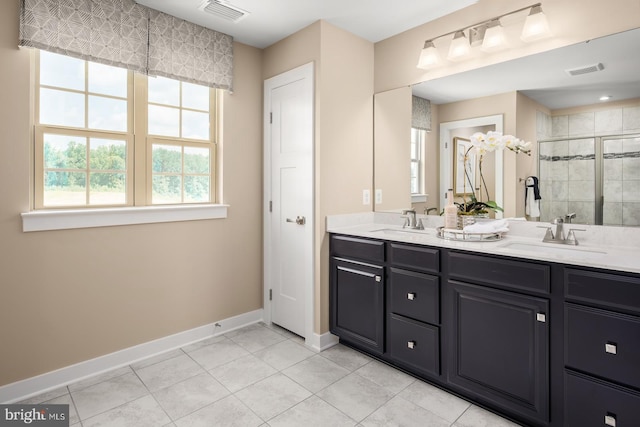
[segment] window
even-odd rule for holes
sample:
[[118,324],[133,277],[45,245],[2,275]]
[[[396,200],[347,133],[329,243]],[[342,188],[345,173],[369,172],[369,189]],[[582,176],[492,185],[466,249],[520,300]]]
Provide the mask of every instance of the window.
[[410,171],[411,178],[411,195],[424,194],[423,165],[423,158],[424,146],[426,138],[426,132],[427,131],[415,128],[411,128],[411,173]]
[[210,113],[210,101],[209,88],[160,77],[148,79],[148,129],[151,153],[151,202],[155,204],[185,203],[210,202],[211,176],[211,141],[209,121]]
[[119,68],[90,62],[40,50],[36,55],[35,168],[35,209],[52,208],[112,207],[194,203],[212,203],[215,199],[215,173],[216,89],[159,77],[149,77]]

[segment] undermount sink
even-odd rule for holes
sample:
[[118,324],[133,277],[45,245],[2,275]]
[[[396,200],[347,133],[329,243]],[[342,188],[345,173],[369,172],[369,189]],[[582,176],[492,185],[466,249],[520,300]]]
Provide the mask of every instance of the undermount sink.
[[565,245],[561,245],[552,243],[542,243],[538,244],[517,242],[510,242],[512,243],[507,243],[501,246],[501,248],[506,248],[512,250],[516,250],[532,252],[543,254],[562,255],[583,258],[596,258],[606,254],[606,252]]
[[411,229],[400,229],[384,228],[382,229],[372,230],[371,233],[378,233],[392,235],[404,235],[408,234],[415,235],[427,235],[430,233],[425,230]]

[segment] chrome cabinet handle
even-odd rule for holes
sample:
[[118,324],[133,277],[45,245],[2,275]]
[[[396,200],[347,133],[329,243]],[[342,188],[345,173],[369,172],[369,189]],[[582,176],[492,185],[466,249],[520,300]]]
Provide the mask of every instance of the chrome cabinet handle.
[[616,427],[616,419],[615,415],[607,414],[609,415],[605,415],[604,420],[605,425],[613,427]]
[[613,343],[606,343],[605,346],[605,352],[611,354],[616,355],[617,353],[617,345]]
[[299,225],[304,225],[306,222],[306,218],[303,216],[297,216],[295,220],[293,219],[288,218],[287,217],[286,222],[291,223],[295,223]]
[[536,315],[536,319],[538,322],[545,323],[546,321],[546,317],[545,313],[537,313]]
[[382,279],[381,276],[377,275],[375,277],[375,281],[379,283],[379,281],[380,283]]
[[414,349],[416,346],[416,341],[408,341],[407,343],[407,347],[410,349]]
[[416,295],[417,294],[412,292],[407,294],[407,299],[412,301],[415,300],[416,296]]

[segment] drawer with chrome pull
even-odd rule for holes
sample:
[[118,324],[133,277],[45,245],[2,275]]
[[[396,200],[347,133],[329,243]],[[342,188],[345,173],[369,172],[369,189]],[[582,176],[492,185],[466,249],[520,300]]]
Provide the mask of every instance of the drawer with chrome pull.
[[388,311],[408,317],[417,320],[434,324],[440,324],[440,312],[439,308],[440,302],[439,277],[396,268],[390,268],[388,275],[389,280],[388,305]]
[[387,328],[387,347],[389,354],[394,361],[409,368],[413,371],[431,376],[440,374],[440,365],[439,328],[390,313]]
[[569,427],[602,426],[616,427],[637,426],[640,419],[640,393],[629,389],[584,376],[580,374],[567,371],[565,375],[565,425]]
[[565,366],[640,389],[640,318],[624,314],[573,304],[565,303]]

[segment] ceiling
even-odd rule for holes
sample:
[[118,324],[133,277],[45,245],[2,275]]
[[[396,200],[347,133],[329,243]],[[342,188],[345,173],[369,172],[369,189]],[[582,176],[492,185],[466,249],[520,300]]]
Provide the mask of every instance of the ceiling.
[[[425,82],[414,87],[414,94],[429,99],[435,104],[441,104],[509,92],[518,90],[530,98],[552,110],[599,103],[600,96],[607,95],[612,97],[611,101],[640,98],[640,46],[640,29],[636,29],[549,51]],[[565,70],[599,63],[603,64],[604,70],[572,77]]]
[[[414,91],[436,104],[440,104],[519,90],[531,98],[553,110],[597,103],[600,96],[609,94],[614,101],[640,97],[640,54],[640,29],[607,37],[429,81],[414,87]],[[249,12],[242,19],[234,23],[200,10],[208,0],[135,0],[140,4],[233,36],[235,41],[261,48],[265,48],[321,19],[374,43],[390,37],[476,3],[477,0],[358,0],[218,0],[223,3]],[[598,63],[605,65],[603,71],[571,77],[564,70]]]
[[234,23],[198,9],[207,0],[135,0],[138,3],[217,31],[233,36],[235,41],[261,48],[265,48],[321,19],[360,37],[375,43],[473,4],[479,0],[240,0],[221,1],[249,12],[244,18]]

